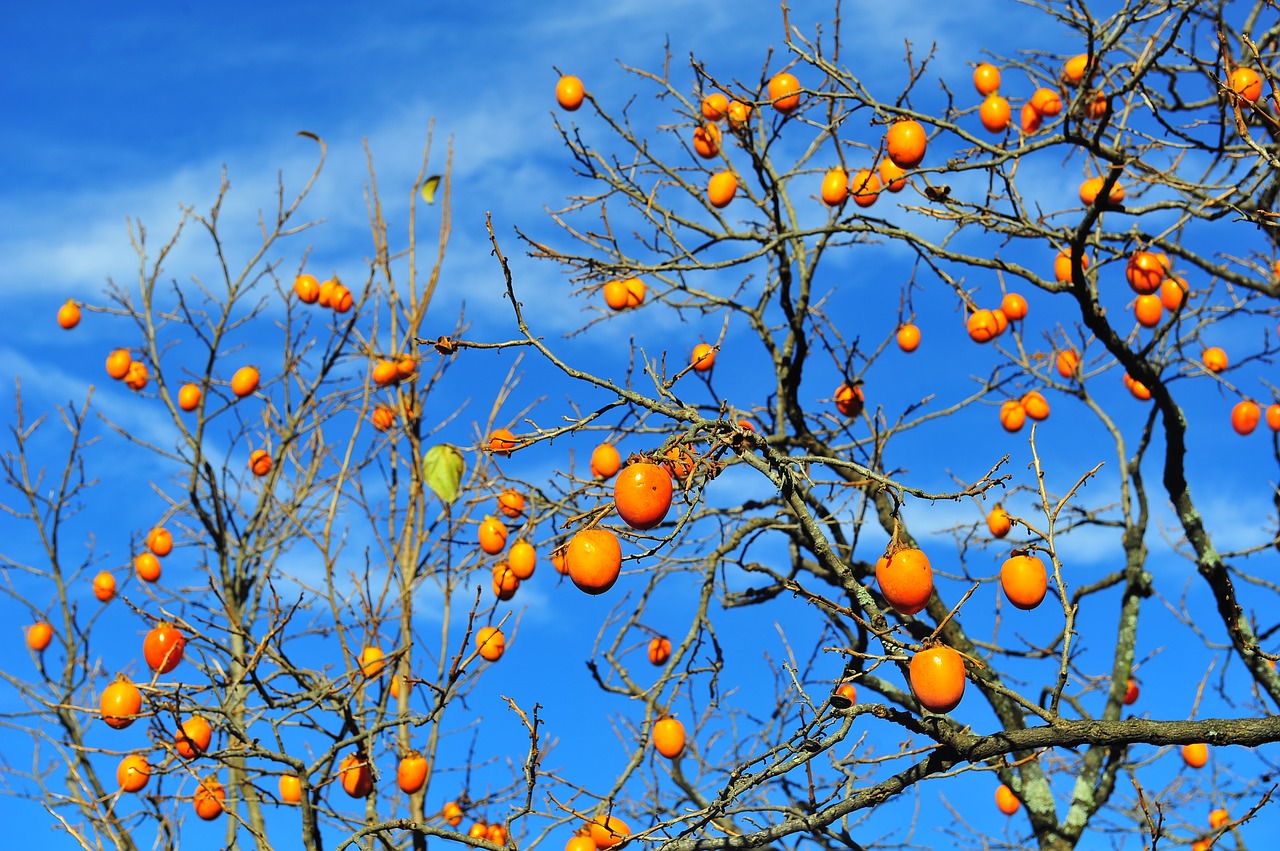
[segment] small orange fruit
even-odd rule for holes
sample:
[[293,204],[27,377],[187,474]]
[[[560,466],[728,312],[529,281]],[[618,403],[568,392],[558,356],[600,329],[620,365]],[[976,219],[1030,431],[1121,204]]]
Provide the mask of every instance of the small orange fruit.
[[181,410],[189,412],[195,410],[198,406],[202,396],[202,392],[199,386],[193,383],[186,383],[181,387],[178,397],[178,405]]
[[1080,361],[1079,356],[1073,349],[1066,349],[1059,352],[1056,358],[1056,369],[1060,376],[1066,379],[1069,379],[1077,375]]
[[986,96],[994,94],[999,89],[1001,78],[1000,70],[990,63],[982,62],[976,66],[973,76],[973,81],[978,93]]
[[856,697],[857,693],[854,685],[847,682],[841,684],[835,689],[834,694],[844,698],[852,705],[856,703]]
[[507,489],[498,495],[498,509],[503,515],[509,518],[518,518],[523,514],[526,504],[525,497],[519,492],[513,489]]
[[907,184],[906,172],[887,157],[881,159],[877,170],[880,181],[885,190],[894,193],[901,191]]
[[512,544],[507,557],[508,564],[512,573],[518,580],[523,581],[530,579],[535,571],[537,559],[536,550],[530,543],[521,539]]
[[613,587],[619,576],[621,565],[621,547],[616,535],[606,529],[594,528],[579,531],[571,539],[565,556],[571,580],[580,590],[593,595],[603,594]]
[[131,362],[124,378],[124,383],[134,391],[140,391],[146,387],[149,377],[149,371],[145,363],[138,361]]
[[1127,262],[1126,271],[1126,280],[1135,293],[1142,294],[1156,293],[1169,271],[1165,260],[1155,253],[1146,251],[1138,251],[1133,254]]
[[768,85],[768,96],[775,109],[784,114],[788,114],[794,111],[800,104],[800,84],[797,78],[789,73],[783,72],[772,77]]
[[1280,403],[1273,403],[1267,407],[1265,414],[1266,423],[1272,431],[1280,431]]
[[1010,433],[1015,433],[1021,429],[1025,422],[1027,412],[1017,400],[1005,400],[1000,409],[999,418],[1003,428]]
[[655,723],[652,738],[655,747],[661,755],[669,759],[675,759],[682,753],[685,745],[686,737],[685,730],[682,723],[675,718],[665,717]]
[[704,343],[698,343],[693,349],[691,357],[691,363],[695,371],[702,372],[710,371],[714,365],[716,357],[716,353],[714,349],[710,344]]
[[927,555],[917,548],[903,548],[887,557],[881,557],[877,562],[875,568],[877,582],[882,595],[894,610],[903,615],[912,615],[924,609],[933,591],[932,569]]
[[617,817],[601,815],[595,818],[587,825],[590,836],[599,851],[610,848],[627,838],[631,833],[631,829]]
[[1077,86],[1084,80],[1086,71],[1089,65],[1089,58],[1087,54],[1079,54],[1067,60],[1063,67],[1062,78],[1069,86]]
[[455,801],[450,801],[445,804],[441,812],[441,817],[450,825],[456,827],[462,822],[463,814],[461,807]]
[[560,78],[556,86],[556,99],[561,108],[567,111],[576,111],[581,105],[585,96],[584,88],[580,79],[575,76],[565,75]]
[[1243,67],[1237,67],[1229,76],[1229,88],[1242,98],[1252,103],[1256,103],[1262,94],[1262,81],[1258,73],[1251,68]]
[[709,204],[718,209],[726,207],[733,199],[738,187],[737,177],[732,171],[719,171],[710,176],[707,193]]
[[57,320],[60,327],[66,330],[72,329],[79,324],[81,317],[81,311],[78,305],[72,300],[68,299],[59,309],[57,315]]
[[1002,335],[1007,328],[1009,321],[1008,317],[1001,308],[996,308],[991,310],[992,315],[996,323],[996,336]]
[[745,127],[749,120],[752,112],[752,105],[734,99],[730,101],[727,112],[728,121],[731,127],[738,129]]
[[499,600],[506,601],[513,598],[520,585],[520,581],[511,570],[509,564],[505,561],[501,561],[494,564],[492,570],[492,589],[495,595]]
[[[1087,206],[1093,205],[1101,193],[1105,181],[1104,177],[1093,177],[1082,182],[1079,191],[1079,196],[1082,202]],[[1117,182],[1112,187],[1108,195],[1108,203],[1115,205],[1121,204],[1125,197],[1125,189]]]
[[1008,100],[998,95],[989,95],[979,109],[980,120],[985,129],[992,133],[1001,133],[1007,129],[1011,116],[1011,108]]
[[329,279],[320,284],[316,303],[321,306],[327,308],[331,306],[331,295],[334,289],[338,284],[337,279]]
[[1203,767],[1207,763],[1208,753],[1207,745],[1203,743],[1184,744],[1181,748],[1181,754],[1186,764],[1190,767],[1197,769]]
[[1224,350],[1220,347],[1210,347],[1205,349],[1202,355],[1202,361],[1206,369],[1212,372],[1217,373],[1224,371],[1228,366],[1228,357]]
[[895,165],[903,169],[911,169],[917,167],[922,161],[925,155],[927,146],[927,133],[919,122],[910,119],[897,121],[891,125],[886,135],[886,154]]
[[347,287],[339,283],[335,283],[330,293],[329,306],[337,313],[346,313],[353,307],[353,296]]
[[339,776],[343,790],[352,798],[359,798],[368,796],[372,790],[373,786],[372,774],[366,757],[360,752],[349,754],[343,758],[339,765]]
[[117,779],[119,787],[122,791],[133,793],[143,790],[148,783],[151,772],[151,767],[146,757],[140,754],[131,754],[122,758],[117,768]]
[[717,122],[722,120],[726,117],[729,105],[729,101],[726,95],[717,92],[706,96],[701,103],[701,112],[704,118],[710,121]]
[[1140,381],[1131,377],[1127,372],[1123,380],[1133,396],[1141,401],[1146,401],[1151,399],[1152,395],[1150,390]]
[[495,555],[499,553],[505,548],[508,535],[508,530],[503,523],[492,516],[486,516],[480,524],[478,531],[478,542],[481,549],[489,555]]
[[1159,297],[1164,308],[1170,312],[1175,312],[1182,306],[1188,291],[1188,285],[1184,278],[1176,275],[1170,275],[1160,285]]
[[300,274],[295,278],[294,287],[294,292],[302,303],[309,304],[313,304],[318,300],[320,285],[318,280],[313,276],[309,274]]
[[1001,784],[997,789],[995,795],[996,804],[1001,813],[1010,816],[1016,813],[1021,808],[1021,802],[1013,792],[1005,784]]
[[1040,392],[1032,390],[1025,394],[1019,402],[1029,418],[1038,421],[1046,420],[1050,413],[1050,408],[1046,399]]
[[182,662],[186,643],[186,638],[183,632],[173,624],[161,622],[144,636],[143,650],[144,658],[150,668],[159,674],[170,673]]
[[1028,305],[1024,297],[1016,293],[1008,293],[1003,297],[1000,309],[1007,318],[1012,321],[1020,321],[1026,317],[1028,310]]
[[377,431],[384,432],[388,431],[394,426],[395,417],[393,409],[385,404],[378,404],[370,414],[370,421]]
[[675,481],[682,483],[693,473],[697,463],[692,455],[682,447],[674,446],[665,451],[663,463]]
[[385,668],[385,655],[380,647],[371,645],[363,647],[357,659],[362,675],[367,678],[377,677]]
[[1228,810],[1219,808],[1211,811],[1209,815],[1209,822],[1211,829],[1218,829],[1230,821]]
[[501,846],[506,846],[508,836],[506,828],[501,824],[496,823],[488,825],[486,837],[490,843]]
[[258,370],[251,366],[245,366],[235,372],[231,381],[231,389],[236,396],[242,398],[254,392],[259,387],[260,376]]
[[1092,99],[1086,104],[1085,114],[1088,119],[1093,120],[1100,120],[1106,115],[1110,108],[1110,98],[1108,94],[1102,91],[1094,92]]
[[973,341],[980,343],[985,343],[995,338],[1000,332],[998,320],[993,311],[986,309],[980,309],[973,312],[969,317],[966,323],[968,334]]
[[1137,701],[1140,691],[1137,681],[1133,677],[1129,677],[1126,685],[1126,689],[1122,699],[1123,705],[1133,705]]
[[497,662],[505,652],[505,637],[499,628],[487,626],[477,630],[476,637],[476,643],[479,654],[488,662]]
[[662,523],[672,504],[673,485],[671,476],[665,468],[656,464],[643,462],[629,465],[617,476],[614,486],[615,506],[618,514],[632,529],[643,530],[651,529]]
[[100,710],[104,723],[117,730],[126,728],[132,724],[141,710],[142,700],[140,691],[125,675],[121,674],[104,689],[100,697]]
[[962,701],[966,682],[963,660],[959,653],[949,647],[938,645],[913,655],[909,665],[909,675],[911,688],[922,707],[936,713],[950,712]]
[[722,132],[715,123],[708,123],[695,129],[693,136],[693,144],[695,151],[701,158],[708,159],[716,157],[720,151],[722,140]]
[[301,782],[299,776],[292,774],[281,774],[279,781],[279,796],[281,801],[285,803],[299,803],[301,799]]
[[1012,523],[1009,513],[1000,505],[996,505],[987,516],[987,524],[992,535],[997,538],[1004,538],[1012,528]]
[[517,442],[513,433],[509,430],[505,428],[500,428],[495,430],[489,435],[488,446],[488,450],[493,453],[508,457],[517,446]]
[[194,808],[197,814],[202,820],[210,821],[222,814],[226,793],[224,787],[216,778],[211,776],[201,781],[195,793],[193,801]]
[[595,841],[588,835],[575,834],[566,842],[565,851],[597,851]]
[[841,384],[834,392],[834,401],[838,412],[845,417],[857,417],[863,410],[865,403],[865,398],[861,385],[852,385],[846,382]]
[[147,534],[146,543],[151,552],[160,557],[164,557],[170,554],[173,548],[173,538],[171,533],[163,527],[155,527]]
[[608,480],[617,473],[621,466],[621,457],[614,444],[602,443],[594,449],[590,461],[590,467],[593,476]]
[[896,336],[896,342],[901,350],[908,353],[914,352],[918,347],[921,340],[921,333],[919,328],[915,324],[908,323],[901,326],[898,330]]
[[1250,400],[1244,400],[1237,403],[1233,408],[1231,414],[1231,421],[1233,429],[1240,435],[1247,435],[1253,432],[1261,420],[1261,410],[1258,404]]
[[37,652],[42,652],[48,647],[52,640],[54,632],[52,627],[49,623],[41,621],[34,624],[28,628],[26,636],[26,641],[29,648]]
[[1024,610],[1034,609],[1041,603],[1047,592],[1047,570],[1042,560],[1032,555],[1015,555],[1004,562],[1001,569],[1001,584],[1006,596],[1014,606]]
[[130,352],[126,349],[118,349],[111,352],[106,361],[106,371],[111,378],[119,380],[125,378],[133,361]]
[[[1072,279],[1072,271],[1071,256],[1069,252],[1059,252],[1055,260],[1054,267],[1055,279],[1060,282],[1070,282]],[[1087,255],[1081,255],[1081,266],[1082,270],[1088,270],[1090,263]]]
[[397,782],[402,791],[409,794],[417,793],[424,787],[427,775],[428,766],[426,758],[417,750],[411,750],[402,757],[399,763],[397,771]]
[[1040,115],[1046,117],[1052,117],[1060,114],[1063,108],[1063,103],[1059,94],[1056,90],[1048,88],[1039,88],[1033,94],[1029,104]]
[[403,380],[410,378],[417,372],[417,362],[415,358],[410,355],[406,354],[400,357],[396,362],[397,375],[398,379]]
[[134,562],[135,571],[140,578],[148,582],[157,582],[161,574],[161,566],[159,560],[155,555],[148,551],[141,553],[135,557]]
[[372,371],[372,378],[375,384],[379,386],[386,386],[396,382],[401,378],[395,361],[388,359],[380,359],[375,365]]
[[860,169],[853,174],[850,182],[851,192],[854,202],[860,207],[866,208],[872,206],[878,199],[881,189],[881,183],[875,172],[869,169]]
[[832,207],[840,206],[847,200],[849,192],[848,187],[848,175],[842,167],[836,167],[829,170],[824,176],[821,186],[821,197],[824,203]]
[[115,597],[116,589],[116,581],[111,573],[104,571],[100,571],[95,577],[93,581],[93,587],[95,598],[102,602],[108,602]]
[[272,464],[271,456],[263,449],[257,449],[252,452],[250,458],[250,469],[255,476],[262,477],[266,476],[270,471]]
[[182,758],[190,760],[202,755],[207,751],[212,741],[212,728],[208,720],[201,716],[195,715],[182,722],[177,732],[175,740],[175,749]]
[[1152,328],[1160,323],[1163,313],[1163,306],[1159,297],[1151,294],[1137,296],[1134,302],[1134,313],[1136,321],[1143,327]]
[[1026,103],[1021,107],[1019,119],[1019,125],[1023,134],[1028,135],[1034,134],[1040,128],[1042,121],[1042,117],[1034,108],[1031,103]]
[[670,657],[672,646],[670,640],[663,636],[659,636],[652,639],[649,643],[647,653],[650,663],[655,666],[660,666],[665,664]]

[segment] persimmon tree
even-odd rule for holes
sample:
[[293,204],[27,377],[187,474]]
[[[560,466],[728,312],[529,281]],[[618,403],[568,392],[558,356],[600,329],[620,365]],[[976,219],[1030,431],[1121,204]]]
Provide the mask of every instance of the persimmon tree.
[[[5,591],[27,618],[31,667],[5,666],[5,724],[33,742],[21,762],[6,754],[6,789],[85,847],[176,847],[217,837],[224,847],[520,847],[712,849],[758,847],[1079,847],[1244,842],[1270,819],[1280,680],[1273,669],[1275,526],[1235,530],[1214,497],[1230,475],[1243,505],[1280,504],[1277,390],[1266,372],[1275,354],[1276,12],[1268,5],[1132,2],[1105,16],[1078,2],[1028,4],[1058,30],[1052,41],[946,68],[928,46],[907,44],[896,76],[865,72],[841,9],[820,32],[793,28],[783,7],[780,45],[752,80],[736,79],[696,53],[686,69],[623,69],[636,98],[616,104],[567,74],[554,91],[566,154],[584,188],[542,226],[488,230],[514,333],[491,339],[432,309],[451,227],[449,167],[433,180],[428,155],[411,190],[407,232],[391,226],[372,166],[367,195],[373,244],[358,280],[314,271],[304,201],[320,172],[262,216],[260,241],[234,253],[220,196],[157,249],[135,228],[139,280],[110,286],[104,303],[63,306],[59,323],[110,323],[120,341],[106,368],[123,381],[51,413],[30,411],[20,383],[7,456]],[[500,746],[470,697],[495,665],[534,664],[548,693],[570,675],[544,660],[584,660],[594,691],[556,722],[511,698]],[[590,318],[561,340],[508,256],[519,250],[562,266]],[[556,615],[592,619],[596,642],[569,647],[530,624],[508,648],[528,581],[553,589]],[[450,378],[460,364],[510,362],[515,351],[536,381],[511,368],[477,419]],[[554,742],[603,713],[611,712],[616,745],[585,764],[556,764]],[[88,529],[81,507],[106,489],[116,503],[155,505],[146,524]],[[1010,817],[934,806],[904,816],[904,801],[963,798],[975,790]],[[175,273],[176,249],[200,238],[212,261],[206,271]],[[419,258],[419,216],[439,229],[428,263]],[[438,439],[465,421],[467,441]]]

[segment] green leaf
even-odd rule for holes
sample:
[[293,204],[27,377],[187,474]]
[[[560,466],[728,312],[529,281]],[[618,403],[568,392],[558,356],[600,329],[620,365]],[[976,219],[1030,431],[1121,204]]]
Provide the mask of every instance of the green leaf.
[[441,444],[433,447],[425,454],[423,465],[424,476],[428,485],[443,502],[450,504],[457,499],[461,481],[466,466],[464,456],[458,448],[449,444]]
[[423,200],[428,204],[433,204],[436,190],[441,180],[441,175],[430,175],[422,185],[420,189],[420,193]]

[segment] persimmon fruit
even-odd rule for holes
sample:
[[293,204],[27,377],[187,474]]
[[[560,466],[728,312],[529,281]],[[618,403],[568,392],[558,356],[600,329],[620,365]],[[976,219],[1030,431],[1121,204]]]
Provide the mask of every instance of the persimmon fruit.
[[139,754],[130,754],[122,758],[118,765],[116,774],[119,788],[123,791],[133,793],[139,792],[148,784],[151,773],[151,767],[145,755]]
[[738,186],[738,181],[735,173],[728,171],[720,171],[711,175],[708,182],[707,196],[710,204],[717,209],[725,208],[735,197]]
[[1055,360],[1055,366],[1058,373],[1062,378],[1069,379],[1075,377],[1078,372],[1080,363],[1079,354],[1072,349],[1065,349],[1059,352]]
[[996,804],[1000,812],[1008,816],[1014,815],[1021,808],[1021,802],[1007,785],[1001,784],[997,789],[995,795]]
[[768,83],[768,98],[776,110],[784,114],[790,114],[799,106],[801,98],[799,93],[801,86],[799,81],[793,74],[782,72],[773,76]]
[[250,469],[255,476],[262,477],[266,476],[270,471],[272,465],[272,461],[271,457],[265,449],[255,449],[250,456]]
[[301,800],[301,782],[298,776],[294,774],[282,774],[279,779],[278,783],[280,800],[285,803],[299,803]]
[[847,172],[842,168],[836,167],[827,171],[821,184],[820,194],[824,203],[831,207],[837,207],[841,205],[847,200],[849,193],[849,178]]
[[427,778],[428,766],[426,758],[418,750],[411,750],[401,758],[397,768],[397,782],[401,790],[409,794],[418,793],[424,786]]
[[1251,400],[1242,400],[1233,407],[1231,414],[1231,423],[1234,430],[1239,434],[1243,436],[1250,434],[1255,430],[1261,419],[1261,410],[1258,404]]
[[988,96],[998,91],[1001,80],[1001,75],[998,67],[986,62],[982,62],[975,67],[973,78],[975,88],[981,95]]
[[911,323],[906,323],[899,328],[896,335],[896,340],[897,344],[902,351],[908,353],[915,352],[921,342],[921,331],[917,326]]
[[877,171],[883,190],[893,193],[900,192],[907,184],[906,172],[886,156],[880,160]]
[[149,550],[158,557],[164,557],[171,553],[173,548],[173,538],[171,533],[164,527],[154,527],[149,532],[146,539],[146,544]]
[[1229,76],[1228,84],[1231,90],[1250,103],[1256,103],[1262,95],[1262,80],[1258,73],[1251,68],[1241,66],[1233,70]]
[[557,101],[561,108],[567,111],[576,111],[581,105],[585,96],[584,86],[578,76],[566,75],[561,77],[557,83],[555,91]]
[[68,299],[59,309],[57,313],[57,320],[60,327],[66,330],[70,330],[76,327],[79,323],[81,319],[81,310],[74,300]]
[[988,309],[980,309],[973,312],[966,321],[966,327],[969,337],[974,341],[980,343],[986,343],[998,336],[999,332],[999,324],[994,312]]
[[632,529],[649,530],[660,524],[667,514],[672,504],[673,486],[671,476],[663,466],[647,462],[630,464],[619,473],[614,483],[615,506],[618,514]]
[[859,207],[867,208],[871,206],[878,200],[881,190],[881,182],[874,171],[864,168],[855,172],[850,179],[850,191],[854,201]]
[[664,717],[656,722],[653,729],[652,740],[657,751],[663,756],[669,759],[675,759],[683,752],[686,740],[686,734],[683,724],[677,719],[670,717]]
[[231,380],[231,389],[237,397],[242,398],[251,394],[258,388],[260,381],[260,375],[257,369],[251,366],[244,366],[235,372]]
[[125,675],[121,674],[105,688],[100,696],[99,708],[105,724],[117,730],[126,728],[133,723],[137,714],[141,711],[142,701],[141,693],[133,683]]
[[621,467],[621,458],[620,454],[614,445],[609,443],[602,443],[593,450],[590,462],[591,471],[593,475],[607,480],[616,474]]
[[505,652],[505,638],[500,628],[489,626],[477,629],[475,641],[481,657],[490,662],[497,662]]
[[525,540],[521,539],[512,544],[507,555],[507,562],[510,570],[517,580],[524,581],[531,578],[536,568],[537,556],[535,548]]
[[1002,506],[997,504],[987,515],[987,523],[989,530],[994,537],[999,538],[1003,538],[1012,530],[1012,522],[1009,514]]
[[505,457],[509,457],[512,451],[518,446],[514,435],[509,429],[503,428],[499,428],[490,433],[488,441],[488,450],[495,454],[501,455]]
[[720,151],[722,142],[722,133],[719,127],[713,123],[707,123],[695,129],[693,135],[693,144],[695,152],[702,158],[709,159],[716,157]]
[[1019,609],[1028,610],[1036,608],[1043,600],[1047,592],[1047,570],[1043,561],[1034,555],[1021,554],[1012,556],[1003,563],[1000,576],[1002,589],[1011,603]]
[[1129,677],[1126,684],[1126,688],[1122,699],[1122,703],[1127,706],[1132,705],[1138,700],[1140,693],[1140,689],[1138,683],[1133,677]]
[[29,648],[37,652],[43,652],[50,644],[54,634],[52,626],[48,622],[41,621],[32,625],[27,629],[26,642]]
[[647,650],[648,659],[651,664],[655,666],[660,666],[665,664],[669,660],[672,649],[671,643],[669,639],[663,636],[659,636],[650,640]]
[[202,392],[199,386],[193,383],[186,383],[180,389],[178,396],[178,405],[181,410],[188,412],[195,410],[199,405],[202,396]]
[[1228,365],[1228,357],[1225,351],[1220,347],[1210,347],[1205,349],[1202,355],[1202,361],[1206,369],[1217,374],[1227,369]]
[[954,649],[939,644],[915,654],[909,664],[910,685],[918,701],[924,708],[936,713],[946,713],[957,707],[962,700],[966,682],[963,659]]
[[880,557],[875,566],[876,579],[881,593],[892,608],[902,615],[913,615],[924,609],[934,589],[930,560],[924,552],[915,548],[902,548],[890,555]]
[[372,774],[366,757],[360,753],[352,753],[343,758],[339,765],[339,774],[341,785],[346,794],[353,798],[360,798],[368,796],[373,787]]
[[903,169],[913,169],[923,161],[927,147],[927,134],[923,126],[917,121],[908,119],[894,122],[890,127],[886,135],[886,154],[895,165]]
[[108,602],[114,598],[116,591],[117,583],[112,573],[105,571],[100,571],[95,577],[93,581],[93,589],[95,598],[102,602]]
[[698,372],[709,372],[714,366],[716,358],[716,352],[713,346],[707,343],[699,343],[694,346],[690,358],[693,369]]
[[716,92],[708,95],[702,100],[700,109],[703,117],[709,121],[716,122],[721,121],[726,117],[729,105],[729,100],[725,94]]
[[629,826],[616,817],[601,815],[593,819],[588,825],[589,834],[599,851],[610,848],[627,838],[631,833]]
[[980,107],[979,112],[980,121],[985,129],[994,134],[1004,132],[1008,127],[1011,116],[1011,106],[1006,98],[994,94],[987,97]]
[[175,737],[175,749],[179,755],[185,759],[191,760],[203,755],[208,749],[212,741],[212,727],[207,719],[199,715],[193,715],[185,720],[180,724]]
[[202,780],[196,790],[193,801],[194,808],[199,818],[206,821],[211,821],[222,814],[226,793],[225,789],[216,777],[209,777]]
[[1181,746],[1181,754],[1184,761],[1189,767],[1197,769],[1201,768],[1207,763],[1208,755],[1208,746],[1204,743],[1192,743]]
[[318,300],[320,285],[318,280],[312,275],[303,273],[297,276],[294,282],[294,293],[303,304],[314,304]]
[[570,578],[579,589],[591,595],[603,594],[613,587],[619,577],[621,565],[621,548],[617,536],[606,529],[592,528],[578,531],[571,539],[565,555]]
[[1052,117],[1060,114],[1063,108],[1063,103],[1058,91],[1050,88],[1042,87],[1034,92],[1029,102],[1030,106],[1040,115],[1046,117]]
[[130,352],[126,349],[118,349],[111,352],[106,361],[106,371],[111,378],[119,380],[124,379],[133,361]]
[[508,531],[505,525],[494,516],[486,516],[479,525],[478,534],[478,544],[483,551],[490,555],[495,555],[501,552],[505,548],[508,535]]
[[186,637],[180,629],[171,623],[161,622],[145,635],[143,645],[143,654],[146,662],[153,671],[162,674],[171,672],[181,663],[186,645]]
[[161,567],[159,559],[150,551],[138,554],[134,560],[134,569],[140,579],[149,582],[155,582],[159,580],[161,573]]
[[1026,417],[1026,411],[1017,400],[1006,400],[1000,407],[999,418],[1002,426],[1007,432],[1014,433],[1019,431],[1025,423]]
[[513,519],[518,518],[523,514],[526,504],[526,499],[521,493],[513,489],[505,489],[497,498],[499,511],[505,516]]

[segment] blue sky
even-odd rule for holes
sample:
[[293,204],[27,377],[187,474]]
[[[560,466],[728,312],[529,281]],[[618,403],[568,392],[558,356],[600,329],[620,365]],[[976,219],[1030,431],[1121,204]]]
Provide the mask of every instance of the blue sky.
[[[65,297],[98,300],[106,278],[128,283],[137,271],[125,219],[141,220],[154,242],[168,236],[184,203],[203,209],[212,202],[224,164],[232,187],[226,211],[230,249],[244,251],[253,241],[258,209],[270,206],[277,174],[296,187],[313,167],[315,148],[296,131],[317,132],[330,144],[328,165],[303,213],[326,222],[304,237],[285,269],[311,244],[311,263],[356,278],[370,249],[362,189],[368,177],[361,142],[367,138],[392,215],[401,220],[431,118],[435,120],[434,172],[448,140],[454,145],[454,233],[433,321],[446,334],[464,302],[476,337],[507,338],[514,331],[483,228],[489,212],[541,333],[554,338],[595,315],[591,299],[571,299],[562,269],[525,258],[513,228],[543,239],[556,233],[545,211],[584,186],[574,178],[552,120],[575,121],[589,134],[603,130],[585,110],[570,117],[553,110],[557,70],[581,76],[591,94],[616,109],[642,87],[622,66],[658,69],[669,39],[673,78],[693,81],[686,61],[691,51],[712,62],[717,76],[758,80],[768,47],[785,54],[776,3],[700,3],[662,2],[438,4],[395,2],[332,11],[305,3],[158,4],[144,13],[83,4],[10,8],[0,72],[0,170],[7,178],[0,205],[0,289],[8,298],[0,372],[21,376],[35,408],[82,397],[113,337],[101,324],[86,322],[74,337],[53,337],[51,315]],[[843,57],[863,76],[895,92],[903,77],[901,43],[939,41],[935,71],[962,82],[984,47],[1012,54],[1021,47],[1075,52],[1047,41],[1049,31],[1023,7],[1001,4],[998,13],[974,14],[911,1],[846,5],[845,32],[865,45]],[[995,411],[983,407],[957,420],[958,435],[982,435],[991,450],[959,461],[933,431],[901,439],[902,464],[926,487],[945,487],[954,476],[973,477],[1004,451],[1013,455],[1009,469],[1025,479],[1028,445],[991,432]],[[903,404],[933,391],[921,378],[943,361],[967,376],[989,369],[989,352],[966,346],[958,319],[949,327],[939,321],[914,359],[891,350],[868,388],[888,405]],[[666,347],[678,357],[699,337],[715,337],[718,323],[696,324],[649,311],[560,344],[574,357],[624,363],[619,328],[655,353]],[[1199,495],[1225,546],[1252,541],[1271,514],[1255,468],[1220,470]],[[892,329],[903,271],[892,248],[837,266],[859,290],[870,338]],[[1066,418],[1045,423],[1043,435],[1075,444],[1050,456],[1058,482],[1073,479],[1098,460],[1117,463],[1095,430],[1075,434]],[[934,505],[916,521],[945,549],[951,525],[982,519],[975,505]],[[1092,575],[1109,569],[1114,543],[1101,533],[1069,540],[1063,550]],[[179,281],[209,272],[207,243],[189,238],[168,265]],[[1077,179],[1053,161],[1026,165],[1042,177],[1047,196],[1070,201]],[[104,387],[98,399],[136,430],[150,425],[117,388]],[[562,588],[520,598],[532,623],[558,620],[550,609]],[[750,615],[728,615],[729,631],[758,637],[775,658],[782,650]],[[1193,446],[1207,452],[1233,436],[1223,420],[1192,434]],[[740,373],[717,371],[717,390],[731,389],[749,405],[747,353]],[[807,34],[830,14],[826,4],[793,10],[791,21]],[[668,109],[640,96],[633,109],[637,122],[671,122]],[[1155,606],[1143,638],[1146,653],[1164,648],[1154,637],[1165,614]],[[565,665],[566,691],[589,686],[576,655]],[[1188,573],[1185,561],[1153,560],[1157,570]],[[1264,459],[1261,435],[1255,435],[1241,457]],[[1180,667],[1171,652],[1150,665],[1173,674]],[[599,621],[574,626],[575,638],[589,642]],[[598,747],[565,737],[568,756]],[[536,684],[518,678],[510,687],[531,698]],[[1212,391],[1195,391],[1205,407],[1222,404]],[[1142,408],[1126,408],[1126,426],[1140,422]],[[741,672],[750,677],[760,654],[748,654]],[[940,787],[926,783],[918,794],[933,802]],[[545,392],[521,389],[512,407]],[[1192,608],[1205,602],[1188,576]],[[995,554],[986,554],[978,572],[995,570]],[[1174,600],[1184,587],[1179,577],[1166,592]],[[1171,712],[1188,711],[1183,691]],[[549,399],[581,391],[554,387]],[[814,379],[835,385],[834,369]],[[712,498],[731,499],[730,482]],[[486,368],[506,371],[509,356]],[[1099,484],[1116,481],[1104,467]],[[989,791],[971,797],[985,807]],[[606,741],[606,726],[590,732]],[[963,801],[970,792],[947,789]]]

